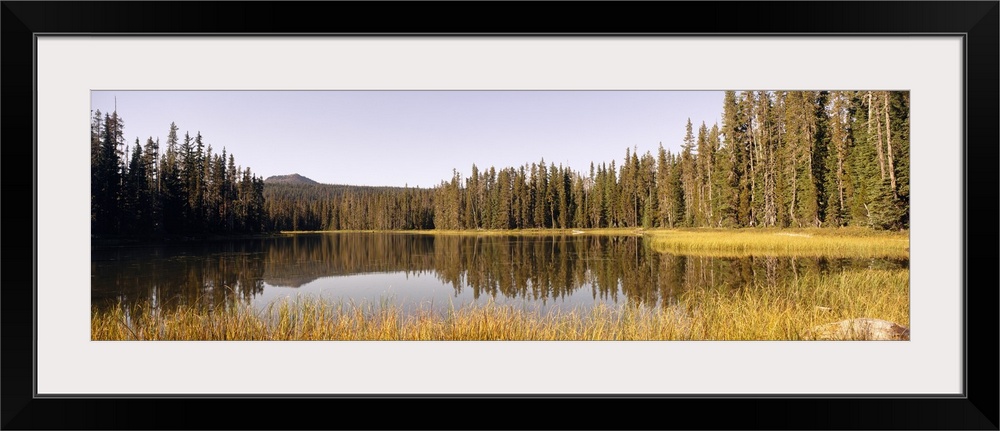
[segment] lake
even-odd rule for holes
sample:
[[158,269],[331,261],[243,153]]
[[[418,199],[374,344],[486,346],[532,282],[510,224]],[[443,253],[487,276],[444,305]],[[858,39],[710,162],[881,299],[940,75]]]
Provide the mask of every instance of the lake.
[[307,296],[356,304],[392,304],[403,310],[433,309],[443,311],[471,304],[496,303],[522,305],[547,312],[586,309],[597,304],[617,305],[627,303],[650,307],[664,307],[676,303],[680,294],[695,289],[735,289],[778,287],[789,279],[816,273],[834,273],[852,270],[908,268],[908,259],[752,256],[739,258],[674,255],[652,251],[643,237],[600,235],[446,235],[394,233],[304,233],[269,237],[155,245],[92,247],[92,305],[101,310],[120,302],[127,304],[143,303],[166,310],[181,304],[213,308],[236,303],[251,304],[260,309],[277,300]]

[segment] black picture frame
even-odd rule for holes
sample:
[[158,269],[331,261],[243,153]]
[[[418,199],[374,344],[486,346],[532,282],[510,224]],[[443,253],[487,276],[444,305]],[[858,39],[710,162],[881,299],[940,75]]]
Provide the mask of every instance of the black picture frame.
[[[0,423],[4,429],[295,429],[315,428],[398,429],[434,428],[727,429],[998,429],[998,296],[997,257],[998,111],[1000,2],[743,2],[555,3],[548,10],[537,3],[462,3],[182,2],[3,2],[0,14],[2,33],[3,190],[5,201],[2,287],[0,291],[2,350],[2,401]],[[37,253],[29,258],[25,251],[36,230],[35,172],[27,161],[34,160],[35,116],[34,41],[37,33],[87,34],[92,33],[167,35],[190,34],[274,34],[537,35],[584,36],[590,34],[856,35],[962,34],[965,47],[964,239],[965,346],[964,397],[871,397],[713,396],[686,398],[665,396],[445,395],[323,397],[205,396],[38,398],[34,386],[34,323],[33,294]],[[538,409],[558,400],[572,400],[571,409]],[[465,410],[465,399],[494,410]],[[380,18],[389,14],[410,19],[401,24]],[[495,410],[512,403],[526,410]],[[456,420],[470,413],[482,420]],[[367,408],[384,409],[376,415],[365,413]],[[592,17],[585,22],[570,16]]]

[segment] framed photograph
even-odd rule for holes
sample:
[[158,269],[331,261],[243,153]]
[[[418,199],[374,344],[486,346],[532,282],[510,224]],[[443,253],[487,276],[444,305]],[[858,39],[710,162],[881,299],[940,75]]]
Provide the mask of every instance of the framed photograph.
[[[3,2],[4,125],[7,195],[34,204],[31,213],[9,204],[3,323],[3,426],[10,429],[300,428],[329,416],[328,407],[347,401],[415,411],[416,401],[572,399],[576,402],[648,402],[671,419],[655,427],[699,429],[926,428],[998,429],[996,271],[996,247],[990,230],[996,215],[999,3],[995,2],[684,3],[699,15],[718,18],[668,24],[654,10],[671,2],[605,8],[585,2],[573,8],[601,18],[603,28],[589,29],[510,7],[496,13],[488,5],[454,4],[449,13],[507,16],[524,26],[484,25],[481,29],[441,18],[390,30],[331,16],[315,3],[65,3]],[[230,135],[269,142],[256,156],[230,147],[228,164],[222,148],[209,149],[205,173],[219,173],[219,208],[225,192],[247,205],[241,212],[213,208],[198,222],[182,210],[155,223],[145,210],[168,212],[138,197],[111,225],[100,209],[94,155],[118,117],[95,117],[95,108],[120,114],[126,129],[152,113],[125,115],[125,104],[199,104],[171,139],[164,124],[144,143],[127,131],[120,161],[172,142],[199,146],[215,115],[228,134],[245,124],[269,121],[295,128],[333,120],[328,112],[312,117],[309,98],[351,94],[339,115],[367,128],[361,106],[380,112],[447,94],[449,104],[477,111],[496,95],[708,94],[719,99],[718,116],[731,94],[751,106],[755,97],[797,97],[802,93],[857,100],[867,113],[844,113],[843,123],[886,124],[886,135],[899,133],[893,108],[906,118],[906,216],[875,216],[906,239],[907,303],[896,341],[808,341],[768,335],[674,339],[543,341],[305,341],[306,337],[259,341],[220,341],[205,332],[184,341],[147,341],[128,307],[101,327],[94,291],[116,298],[132,297],[120,285],[138,281],[153,266],[116,256],[94,260],[93,239],[112,229],[194,229],[251,230],[256,171],[276,181],[308,181],[291,167],[246,169],[241,188],[233,167],[298,151],[322,172],[380,161],[359,150],[328,153],[274,136]],[[364,230],[420,227],[409,215],[405,227],[326,213],[315,227],[299,212],[276,230]],[[336,428],[441,428],[409,414],[375,418],[338,417]],[[647,422],[614,414],[607,418],[547,418],[529,428],[567,427],[634,428]],[[209,251],[227,272],[213,281],[244,295],[242,249]],[[280,282],[269,280],[247,296],[272,298],[278,285],[298,289],[327,274],[298,267]],[[499,219],[455,209],[457,230],[520,227],[517,216]],[[567,209],[554,204],[536,223],[578,236]],[[897,192],[891,143],[883,155],[879,125],[879,151],[869,166],[882,166],[887,196]],[[643,221],[637,196],[631,222],[623,215],[621,225],[634,229],[674,222],[666,210]],[[602,99],[600,118],[626,118],[634,99]],[[886,270],[887,262],[867,255],[861,263],[822,263],[825,272],[841,264]],[[222,400],[248,412],[293,410],[279,415],[217,414]],[[408,158],[422,149],[385,146],[380,160]],[[426,163],[460,151],[421,143]],[[394,5],[399,16],[433,15],[426,5]],[[525,425],[503,413],[483,427],[520,428]],[[457,126],[474,128],[474,116],[450,111]],[[493,156],[486,139],[461,150]],[[632,145],[610,139],[608,161]],[[454,186],[480,178],[475,166],[471,177],[455,172]],[[566,193],[573,191],[572,178],[584,179],[566,168]],[[31,260],[12,244],[33,244]],[[385,12],[375,3],[356,5],[374,14]],[[453,250],[480,249],[454,238]],[[334,263],[357,275],[354,261]],[[375,182],[360,169],[355,183]],[[163,298],[141,295],[146,308]],[[108,267],[132,266],[105,278]],[[721,226],[727,221],[704,217],[704,224]],[[893,285],[868,279],[886,293]],[[891,211],[859,204],[857,211]],[[213,188],[206,186],[203,204],[207,208]],[[728,411],[706,417],[701,408]],[[186,251],[163,260],[183,262]],[[670,132],[676,148],[684,135]],[[828,312],[810,303],[809,313]],[[90,131],[92,148],[81,143]],[[436,186],[432,177],[417,186]]]

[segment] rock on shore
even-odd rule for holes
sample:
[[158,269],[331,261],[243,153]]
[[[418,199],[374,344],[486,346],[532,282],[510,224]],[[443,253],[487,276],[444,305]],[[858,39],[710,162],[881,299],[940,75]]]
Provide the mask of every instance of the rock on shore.
[[806,338],[817,340],[910,340],[910,329],[893,322],[879,319],[867,318],[857,318],[821,325],[813,328]]

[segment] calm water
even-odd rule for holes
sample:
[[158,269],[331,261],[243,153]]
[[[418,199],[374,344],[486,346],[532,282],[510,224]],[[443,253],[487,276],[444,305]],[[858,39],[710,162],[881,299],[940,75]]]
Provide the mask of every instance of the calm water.
[[670,305],[682,292],[692,289],[740,289],[752,283],[773,287],[784,280],[813,272],[833,272],[855,269],[908,267],[908,260],[777,257],[722,258],[662,254],[651,251],[640,236],[446,236],[376,233],[341,233],[333,234],[300,234],[277,237],[156,246],[92,247],[92,303],[101,308],[117,302],[148,302],[157,307],[171,308],[183,303],[212,307],[235,303],[250,303],[262,308],[274,300],[303,295],[345,302],[378,304],[389,300],[404,309],[435,307],[442,310],[471,303],[499,302],[565,310],[602,303],[613,305],[629,302],[652,307]]

